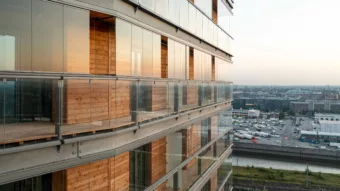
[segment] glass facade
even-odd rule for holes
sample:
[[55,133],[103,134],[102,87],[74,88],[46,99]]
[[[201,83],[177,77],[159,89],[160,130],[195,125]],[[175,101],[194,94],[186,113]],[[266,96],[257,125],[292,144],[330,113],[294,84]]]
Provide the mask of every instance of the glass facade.
[[[134,190],[143,190],[150,186],[154,183],[194,154],[198,155],[189,160],[191,161],[184,164],[186,165],[176,172],[174,176],[164,181],[158,188],[161,190],[186,190],[191,187],[210,166],[215,163],[218,157],[232,145],[229,139],[229,131],[226,133],[230,126],[222,131],[218,124],[221,121],[227,120],[231,116],[215,115],[195,123],[187,127],[156,140],[131,151],[130,152],[130,156],[134,156],[136,158],[130,161],[130,177],[133,177],[130,182],[130,188]],[[212,145],[203,150],[200,149],[208,144]],[[216,141],[213,140],[220,135],[220,138]],[[135,166],[136,160],[140,160],[137,163]]]
[[[35,0],[2,0],[0,4],[0,72],[25,70],[26,74],[6,72],[0,81],[0,149],[52,141],[70,144],[60,140],[82,137],[85,141],[88,135],[110,133],[109,137],[119,131],[126,133],[159,119],[166,121],[182,114],[190,116],[189,111],[196,112],[206,106],[216,111],[227,108],[231,101],[230,65],[227,61],[214,57],[206,52],[188,46],[183,43],[161,35],[159,31],[155,31],[106,14],[79,8],[72,3]],[[189,161],[161,185],[168,190],[187,190],[214,164],[224,151],[230,147],[229,136],[226,131],[232,127],[224,121],[230,116],[215,115],[185,127],[181,127],[161,138],[117,156],[113,153],[108,158],[57,172],[53,172],[53,176],[33,178],[0,187],[5,189],[10,188],[42,190],[52,190],[54,180],[61,185],[60,190],[64,188],[82,190],[111,188],[125,190],[131,189],[142,190],[151,185],[189,158]],[[212,2],[198,0],[194,3],[202,10],[197,10],[195,6],[186,0],[133,0],[142,6],[193,33],[206,41],[226,50],[228,36],[212,22]],[[115,0],[78,0],[82,2],[100,7],[97,11],[114,10]],[[77,182],[66,186],[70,174],[83,174],[73,181]],[[107,141],[107,149],[111,146],[114,141]],[[94,148],[98,153],[106,148]]]
[[197,7],[206,15],[211,19],[212,17],[212,2],[214,1],[210,0],[195,0],[194,2]]
[[[219,24],[217,25],[212,21],[213,9],[213,0],[195,0],[193,4],[186,0],[139,0],[139,4],[150,11],[154,12],[159,15],[177,25],[197,36],[207,42],[219,48],[224,51],[229,53],[231,52],[230,45],[231,37],[229,36],[230,32],[231,21],[231,13],[225,4],[221,0],[217,0],[217,8],[218,6],[216,22]],[[136,0],[132,2],[138,3]],[[228,34],[227,34],[223,31],[226,31]]]

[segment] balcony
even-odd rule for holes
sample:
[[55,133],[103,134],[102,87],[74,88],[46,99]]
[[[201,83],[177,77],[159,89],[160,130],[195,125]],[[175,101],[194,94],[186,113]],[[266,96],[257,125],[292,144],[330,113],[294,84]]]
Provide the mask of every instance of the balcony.
[[215,82],[160,79],[111,76],[76,75],[56,74],[35,75],[22,73],[17,74],[8,72],[2,76],[0,84],[0,108],[1,122],[0,145],[4,148],[26,144],[30,144],[94,134],[98,133],[113,132],[131,127],[138,127],[146,123],[160,119],[173,116],[210,105],[231,101],[231,82]]

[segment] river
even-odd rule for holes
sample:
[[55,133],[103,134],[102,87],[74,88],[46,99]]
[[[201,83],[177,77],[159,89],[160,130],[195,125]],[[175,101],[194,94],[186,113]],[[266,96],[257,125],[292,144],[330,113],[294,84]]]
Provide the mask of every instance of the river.
[[[296,162],[273,159],[256,158],[245,156],[236,156],[234,154],[232,158],[233,166],[252,166],[256,167],[269,168],[285,170],[290,170],[305,171],[307,164],[302,162]],[[327,166],[320,164],[309,163],[308,165],[309,169],[313,172],[318,172],[327,173],[340,174],[340,169],[339,167],[335,167]]]

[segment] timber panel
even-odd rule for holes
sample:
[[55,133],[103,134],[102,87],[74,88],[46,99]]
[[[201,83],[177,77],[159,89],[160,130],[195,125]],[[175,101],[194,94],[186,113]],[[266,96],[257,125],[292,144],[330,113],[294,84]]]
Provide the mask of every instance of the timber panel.
[[115,29],[113,23],[104,22],[96,20],[91,20],[90,25],[90,74],[116,74],[115,68],[116,48],[115,33]]
[[[190,157],[191,156],[201,148],[201,127],[200,123],[195,123],[197,124],[194,124],[190,127],[186,129],[182,130],[183,136],[183,148],[182,153],[184,158],[182,159],[184,160]],[[197,160],[196,158],[192,160],[183,168],[186,169],[193,165]]]
[[80,166],[71,168],[65,170],[52,173],[52,191],[81,191],[86,190],[97,191],[116,191],[129,190],[129,151],[118,156],[98,161]]
[[217,0],[212,0],[213,4],[212,11],[212,19],[215,24],[218,24],[218,19],[217,21],[218,14],[217,16],[218,12],[218,8],[217,5],[218,7]]
[[167,63],[168,59],[168,55],[167,38],[163,36],[162,36],[161,53],[161,78],[167,78],[168,76],[168,69],[167,65],[168,65]]
[[[151,176],[151,184],[153,183],[162,177],[166,174],[166,137],[164,137],[162,138],[152,142],[151,145],[151,166],[150,170]],[[159,186],[156,190],[162,190],[165,188],[166,184],[166,182],[165,182]]]
[[155,111],[165,109],[167,108],[167,83],[163,82],[154,82],[154,84],[152,86],[152,111]]

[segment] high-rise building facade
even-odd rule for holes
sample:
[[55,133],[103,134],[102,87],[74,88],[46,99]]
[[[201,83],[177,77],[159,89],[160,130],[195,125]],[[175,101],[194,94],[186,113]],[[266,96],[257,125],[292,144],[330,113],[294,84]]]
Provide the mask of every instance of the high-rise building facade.
[[231,150],[232,142],[229,135],[232,128],[231,110],[232,92],[231,72],[232,56],[230,44],[233,39],[230,35],[233,0],[0,0],[0,190],[50,191],[101,190],[232,190]]

